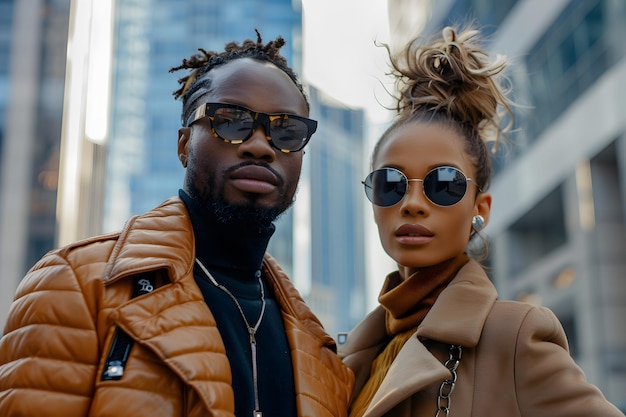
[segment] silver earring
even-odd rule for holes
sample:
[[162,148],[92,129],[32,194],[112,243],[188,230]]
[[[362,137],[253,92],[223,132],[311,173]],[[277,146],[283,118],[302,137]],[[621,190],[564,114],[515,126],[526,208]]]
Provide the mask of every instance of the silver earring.
[[475,231],[479,231],[483,229],[485,222],[484,218],[480,215],[474,215],[472,219],[472,227]]

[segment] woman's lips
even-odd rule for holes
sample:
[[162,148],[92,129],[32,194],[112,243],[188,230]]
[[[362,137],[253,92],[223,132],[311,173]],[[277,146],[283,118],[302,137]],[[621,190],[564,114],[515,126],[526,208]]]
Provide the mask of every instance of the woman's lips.
[[413,245],[421,245],[425,244],[429,242],[433,239],[434,235],[430,230],[420,225],[412,224],[404,224],[397,229],[395,235],[398,242],[402,244]]
[[262,194],[269,194],[275,190],[279,183],[278,177],[269,169],[265,167],[257,165],[245,165],[231,172],[229,176],[234,187],[244,192]]

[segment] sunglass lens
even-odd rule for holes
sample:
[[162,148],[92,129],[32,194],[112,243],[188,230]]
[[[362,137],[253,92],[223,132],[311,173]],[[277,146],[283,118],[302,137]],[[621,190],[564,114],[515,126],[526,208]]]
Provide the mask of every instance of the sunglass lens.
[[244,110],[226,107],[216,109],[212,122],[213,128],[219,137],[225,140],[232,141],[242,141],[249,137],[253,127],[253,118],[251,114]]
[[441,167],[432,171],[424,178],[423,185],[425,195],[434,203],[441,206],[451,206],[457,203],[464,197],[467,187],[467,182],[466,178],[462,172],[452,167]]
[[270,116],[270,136],[275,145],[282,150],[291,151],[296,151],[301,149],[306,144],[308,136],[308,127],[303,121],[284,115],[282,116]]
[[388,168],[376,170],[369,174],[364,182],[366,196],[375,205],[383,207],[389,207],[394,205],[401,201],[407,190],[407,179],[400,171]]

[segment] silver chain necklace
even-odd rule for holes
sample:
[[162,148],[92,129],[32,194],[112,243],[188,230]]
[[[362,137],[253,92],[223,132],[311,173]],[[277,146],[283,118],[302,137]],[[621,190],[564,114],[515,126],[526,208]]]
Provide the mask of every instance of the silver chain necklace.
[[437,410],[435,417],[445,416],[447,417],[449,414],[451,402],[451,396],[457,380],[457,369],[460,363],[462,352],[462,347],[458,345],[450,345],[449,354],[449,358],[444,364],[451,374],[451,378],[443,381],[440,386],[437,401]]
[[234,295],[225,287],[221,284],[219,284],[206,267],[202,264],[200,260],[196,258],[195,261],[202,270],[213,285],[227,294],[233,301],[238,309],[248,331],[251,351],[253,384],[254,390],[254,404],[253,417],[262,417],[262,413],[259,406],[258,383],[257,364],[257,357],[256,340],[255,336],[264,316],[266,304],[264,293],[264,287],[261,279],[261,275],[260,271],[257,271],[256,276],[259,282],[261,299],[262,305],[260,314],[256,323],[252,328],[248,321],[241,306]]

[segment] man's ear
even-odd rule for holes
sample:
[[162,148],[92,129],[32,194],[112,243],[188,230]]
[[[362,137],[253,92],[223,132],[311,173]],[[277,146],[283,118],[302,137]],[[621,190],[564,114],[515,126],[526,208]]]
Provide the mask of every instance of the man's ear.
[[178,130],[178,155],[183,167],[187,168],[187,145],[190,139],[191,129],[188,127],[183,127]]

